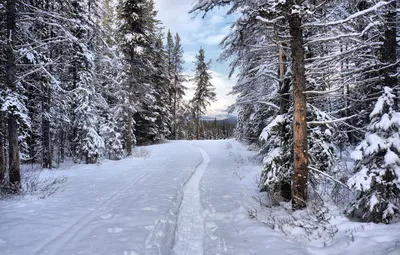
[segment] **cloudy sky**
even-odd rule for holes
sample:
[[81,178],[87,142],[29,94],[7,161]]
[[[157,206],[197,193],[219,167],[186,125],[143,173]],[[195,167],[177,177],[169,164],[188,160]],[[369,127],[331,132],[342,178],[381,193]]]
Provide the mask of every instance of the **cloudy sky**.
[[[202,46],[205,50],[207,59],[212,59],[212,65],[211,70],[213,77],[212,84],[216,87],[217,101],[212,104],[208,112],[209,115],[224,112],[229,105],[233,103],[233,97],[227,95],[235,82],[234,78],[228,79],[229,67],[229,63],[221,63],[217,61],[219,55],[221,51],[219,44],[222,39],[228,34],[230,25],[234,21],[232,17],[226,16],[226,9],[221,8],[208,13],[203,19],[201,14],[196,16],[188,13],[192,5],[197,0],[155,0],[158,17],[163,23],[166,29],[170,29],[173,34],[177,33],[181,36],[184,53],[185,66],[185,72],[189,74],[193,73],[194,66],[193,62],[197,53]],[[186,84],[189,88],[186,99],[190,99],[194,92],[193,84]]]

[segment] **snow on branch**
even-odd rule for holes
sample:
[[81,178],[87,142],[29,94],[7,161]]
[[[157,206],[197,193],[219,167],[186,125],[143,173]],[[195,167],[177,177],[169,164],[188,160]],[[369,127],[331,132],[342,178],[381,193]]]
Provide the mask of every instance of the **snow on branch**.
[[360,114],[355,114],[347,117],[336,119],[334,119],[326,121],[311,121],[307,122],[308,124],[319,125],[329,124],[331,123],[342,122],[349,119],[353,118],[359,115]]
[[217,5],[222,5],[227,4],[231,2],[231,0],[198,0],[197,2],[189,12],[190,13],[192,13],[196,11],[203,11],[207,12]]
[[278,21],[282,19],[286,19],[285,18],[284,16],[280,16],[274,19],[270,20],[264,18],[260,16],[257,16],[256,19],[263,22],[263,23],[272,24],[273,24]]
[[351,33],[347,34],[342,34],[334,36],[328,37],[316,38],[318,39],[311,40],[305,43],[305,45],[316,43],[318,43],[330,41],[336,40],[348,37],[357,37],[363,34],[361,33]]
[[320,95],[334,93],[342,89],[343,88],[339,87],[337,88],[332,90],[318,91],[312,90],[314,91],[306,91],[302,93],[304,94],[316,94]]
[[280,107],[275,104],[271,103],[272,102],[257,100],[258,101],[251,100],[247,100],[245,101],[239,101],[235,103],[237,105],[244,104],[242,105],[246,104],[250,104],[257,103],[269,106],[275,109],[280,110]]
[[349,190],[351,189],[347,186],[347,185],[331,176],[326,173],[319,170],[311,166],[308,166],[308,169],[317,173],[337,183]]
[[373,12],[384,6],[389,4],[394,1],[398,1],[397,0],[393,0],[391,1],[380,1],[373,6],[364,10],[360,11],[357,12],[351,15],[344,19],[330,22],[322,23],[309,23],[303,24],[303,27],[308,27],[317,26],[315,27],[330,26],[337,25],[346,23],[352,20],[361,16],[363,16],[371,12]]

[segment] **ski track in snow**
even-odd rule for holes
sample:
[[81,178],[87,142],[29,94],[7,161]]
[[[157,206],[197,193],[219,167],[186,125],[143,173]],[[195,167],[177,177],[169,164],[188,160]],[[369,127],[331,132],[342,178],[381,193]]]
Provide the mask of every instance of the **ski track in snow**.
[[[301,227],[293,227],[285,223],[286,211],[282,217],[280,208],[267,208],[254,198],[259,198],[255,181],[263,166],[252,158],[256,155],[239,143],[231,140],[215,141],[176,141],[145,147],[150,153],[147,159],[133,157],[118,161],[105,161],[98,165],[78,165],[69,170],[62,171],[69,179],[65,186],[65,190],[43,200],[30,197],[0,201],[0,255],[192,255],[218,255],[245,254],[258,255],[273,254],[288,255],[297,254],[301,255],[364,254],[400,255],[400,238],[398,234],[400,223],[386,225],[351,222],[343,216],[334,214],[330,222],[339,229],[333,241],[327,243],[319,230],[308,233]],[[277,224],[285,224],[285,234],[277,228],[272,229],[266,225],[271,218]],[[259,221],[249,215],[254,211]]]
[[[99,216],[98,215],[102,208],[107,207],[111,203],[116,200],[129,189],[133,186],[139,183],[148,174],[147,170],[132,179],[126,186],[116,191],[107,198],[88,213],[85,214],[74,223],[57,235],[52,239],[41,245],[33,254],[37,255],[44,254],[56,254],[73,238],[83,229],[95,218]],[[109,228],[108,231],[110,233],[117,233],[122,231],[124,229],[118,228]],[[112,215],[108,214],[100,216],[103,220],[105,220],[112,217]]]
[[202,207],[200,197],[200,181],[210,161],[210,157],[204,149],[199,147],[199,149],[203,159],[202,163],[198,166],[193,174],[183,189],[183,198],[178,214],[177,228],[175,234],[175,243],[172,252],[177,255],[203,255],[203,243],[205,232],[204,227],[205,217],[205,212]]

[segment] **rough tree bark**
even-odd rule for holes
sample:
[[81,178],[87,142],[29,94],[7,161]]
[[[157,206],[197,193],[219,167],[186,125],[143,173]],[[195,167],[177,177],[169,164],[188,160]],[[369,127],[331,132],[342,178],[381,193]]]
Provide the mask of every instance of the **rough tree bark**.
[[[16,30],[16,0],[7,0],[7,29],[8,33],[7,37],[6,54],[6,85],[12,92],[16,92],[16,69],[14,48],[14,42]],[[8,116],[8,132],[9,154],[9,173],[10,183],[16,187],[18,187],[21,180],[20,173],[19,145],[18,140],[18,128],[17,117],[14,111],[17,109],[9,109]]]
[[294,142],[293,146],[294,152],[294,167],[292,205],[293,209],[300,209],[306,207],[307,197],[308,167],[307,142],[306,104],[306,97],[304,93],[306,89],[306,85],[304,59],[304,53],[303,36],[301,26],[302,20],[298,13],[293,13],[288,17],[291,39],[292,65],[293,80],[294,114],[293,124],[294,134]]

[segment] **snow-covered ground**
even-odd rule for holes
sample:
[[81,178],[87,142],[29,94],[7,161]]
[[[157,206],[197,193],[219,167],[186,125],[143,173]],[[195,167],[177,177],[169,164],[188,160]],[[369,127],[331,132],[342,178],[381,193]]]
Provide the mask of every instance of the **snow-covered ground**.
[[[68,180],[62,186],[62,190],[42,200],[36,196],[8,199],[0,202],[0,255],[13,254],[19,255],[40,254],[92,254],[128,255],[147,254],[302,254],[400,254],[400,224],[384,225],[353,223],[336,212],[327,223],[330,227],[315,229],[301,225],[311,221],[302,221],[302,217],[307,218],[306,212],[296,212],[298,216],[287,219],[290,215],[284,208],[268,208],[257,203],[256,181],[262,167],[253,159],[255,154],[233,140],[217,141],[180,141],[144,147],[139,154],[143,157],[130,157],[120,161],[103,160],[99,165],[76,165],[64,170],[53,170],[51,174],[67,176]],[[326,229],[332,231],[325,235]]]

